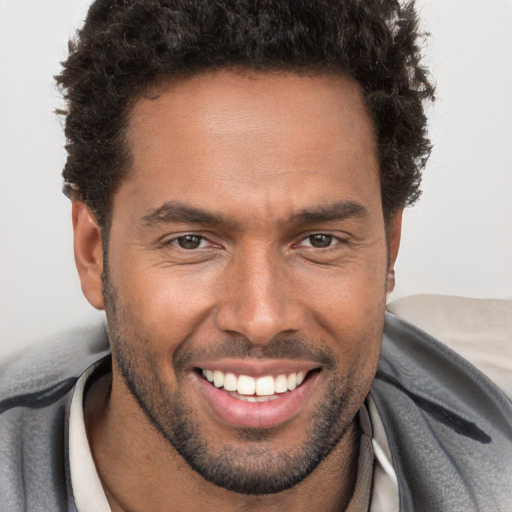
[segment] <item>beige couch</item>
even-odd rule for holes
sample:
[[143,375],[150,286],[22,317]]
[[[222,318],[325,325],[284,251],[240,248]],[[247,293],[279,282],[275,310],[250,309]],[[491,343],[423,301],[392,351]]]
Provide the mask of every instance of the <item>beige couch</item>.
[[389,311],[417,326],[452,348],[477,367],[501,388],[512,399],[512,300],[482,299],[437,295],[415,295],[399,299],[387,305]]

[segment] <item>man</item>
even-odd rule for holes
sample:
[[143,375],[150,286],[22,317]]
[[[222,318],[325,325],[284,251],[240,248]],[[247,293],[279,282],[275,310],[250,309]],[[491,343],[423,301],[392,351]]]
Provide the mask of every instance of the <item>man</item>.
[[5,510],[192,510],[430,511],[505,510],[510,503],[511,407],[507,399],[470,365],[426,335],[393,317],[385,318],[386,294],[392,290],[403,208],[417,199],[421,171],[429,151],[422,104],[434,93],[420,62],[414,8],[381,1],[288,2],[96,0],[58,78],[67,101],[65,190],[72,200],[75,257],[84,295],[94,307],[106,310],[109,335],[70,341],[52,349],[48,363],[33,356],[3,370],[0,410],[1,494]]

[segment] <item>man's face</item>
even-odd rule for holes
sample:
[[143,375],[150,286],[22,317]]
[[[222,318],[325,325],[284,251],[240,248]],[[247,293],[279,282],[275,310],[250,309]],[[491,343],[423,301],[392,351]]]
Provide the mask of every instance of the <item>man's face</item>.
[[243,493],[270,493],[291,487],[308,475],[329,453],[351,425],[371,385],[378,362],[385,306],[388,255],[373,128],[357,86],[347,79],[322,76],[308,77],[285,73],[249,75],[223,71],[177,81],[161,91],[156,99],[141,99],[135,105],[129,123],[128,142],[134,158],[130,174],[114,196],[104,294],[113,351],[113,400],[116,394],[134,397],[154,426],[197,472],[216,484]]

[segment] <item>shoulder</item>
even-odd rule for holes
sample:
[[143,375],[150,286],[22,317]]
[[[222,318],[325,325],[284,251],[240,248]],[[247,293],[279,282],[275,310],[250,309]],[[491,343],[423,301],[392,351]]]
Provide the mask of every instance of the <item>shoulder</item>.
[[403,510],[435,510],[444,511],[499,510],[512,499],[512,478],[510,470],[512,458],[512,408],[510,400],[485,376],[470,363],[423,331],[393,315],[387,314],[380,365],[371,392],[386,430],[399,482]]
[[70,510],[66,468],[66,422],[67,410],[76,380],[91,364],[108,354],[108,344],[105,328],[99,325],[68,332],[51,340],[43,342],[0,363],[0,475],[0,493],[5,510]]
[[448,407],[461,408],[466,402],[469,408],[477,402],[483,402],[478,404],[478,410],[484,413],[487,404],[490,408],[498,407],[502,408],[506,419],[505,425],[510,426],[511,402],[501,390],[485,375],[467,360],[446,345],[416,326],[388,312],[386,316],[381,356],[377,380],[399,382],[410,391],[441,401]]
[[52,387],[68,379],[76,379],[96,360],[101,357],[108,348],[108,339],[105,326],[101,323],[96,325],[84,327],[59,334],[52,338],[33,345],[23,351],[0,362],[0,404],[11,398],[45,391]]

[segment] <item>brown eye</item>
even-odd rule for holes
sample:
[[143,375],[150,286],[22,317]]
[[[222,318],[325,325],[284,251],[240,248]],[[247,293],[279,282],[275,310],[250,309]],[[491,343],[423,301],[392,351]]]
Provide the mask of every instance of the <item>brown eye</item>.
[[323,248],[331,246],[334,238],[332,235],[328,235],[319,233],[320,234],[309,235],[308,240],[311,246],[317,248]]
[[177,238],[176,241],[181,248],[189,250],[196,249],[200,246],[204,238],[196,235],[186,235]]

